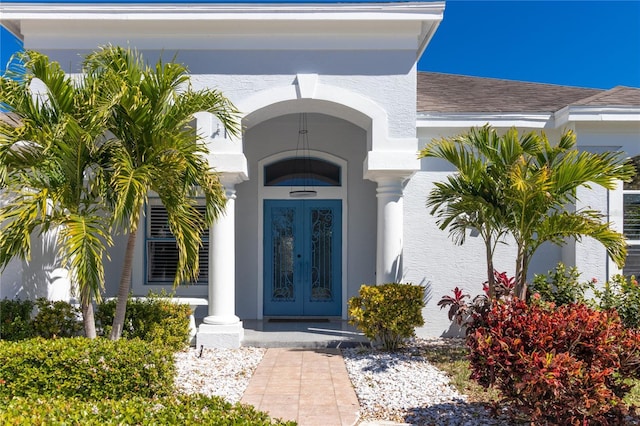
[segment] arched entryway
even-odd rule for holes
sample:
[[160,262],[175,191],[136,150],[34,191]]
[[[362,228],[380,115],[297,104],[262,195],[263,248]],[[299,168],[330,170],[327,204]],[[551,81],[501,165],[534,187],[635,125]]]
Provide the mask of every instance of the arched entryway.
[[[265,301],[265,245],[265,218],[272,220],[273,216],[264,216],[266,200],[287,201],[289,189],[264,186],[264,160],[279,155],[291,155],[299,132],[298,117],[302,112],[308,114],[311,148],[318,153],[344,161],[345,188],[324,187],[315,199],[332,201],[323,207],[301,202],[295,206],[310,214],[319,214],[318,208],[324,209],[340,220],[330,222],[336,233],[340,231],[337,251],[341,260],[332,263],[332,270],[342,271],[336,279],[341,285],[332,295],[340,295],[331,309],[315,314],[311,308],[291,312],[275,310],[276,315],[306,316],[310,315],[347,317],[347,299],[356,294],[361,284],[401,281],[403,221],[402,182],[420,166],[416,157],[417,143],[416,138],[394,138],[389,136],[386,112],[366,97],[346,90],[319,83],[315,77],[298,75],[292,85],[257,93],[236,105],[244,112],[242,141],[220,138],[211,140],[212,155],[210,164],[219,171],[227,193],[228,207],[226,214],[211,228],[212,251],[225,251],[210,258],[209,312],[200,331],[214,336],[218,329],[225,333],[242,319],[262,319],[269,310]],[[306,291],[307,297],[325,291],[317,286]],[[204,129],[205,134],[215,134],[215,123],[210,123],[211,133]],[[285,196],[273,197],[273,191],[283,191]],[[311,258],[303,252],[300,259]],[[339,195],[326,195],[337,190]],[[312,238],[303,235],[302,240]]]
[[[298,130],[298,114],[294,113],[271,118],[247,129],[242,140],[251,178],[237,186],[237,214],[236,251],[239,265],[236,276],[237,293],[242,295],[244,303],[238,303],[238,315],[247,318],[259,318],[278,316],[301,317],[333,317],[346,318],[346,300],[356,293],[361,284],[375,282],[376,246],[376,184],[362,177],[362,164],[367,153],[366,144],[367,132],[345,120],[324,114],[308,113],[309,125],[310,155],[320,168],[315,171],[314,197],[298,198],[290,194],[298,188],[285,168],[296,156],[296,137]],[[295,245],[286,246],[287,239]]]

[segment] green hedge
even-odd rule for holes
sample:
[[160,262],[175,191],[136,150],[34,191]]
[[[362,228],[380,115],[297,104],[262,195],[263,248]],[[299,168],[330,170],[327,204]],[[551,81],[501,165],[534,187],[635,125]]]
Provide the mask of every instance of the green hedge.
[[5,298],[0,301],[0,339],[14,341],[34,337],[34,331],[31,317],[33,308],[35,304],[29,300],[9,299]]
[[266,413],[260,412],[248,405],[232,404],[219,397],[209,397],[201,395],[179,395],[153,399],[133,398],[125,400],[108,400],[88,401],[60,398],[13,398],[5,404],[0,404],[0,424],[57,425],[80,425],[84,426],[103,425],[219,425],[241,425],[262,426],[281,425],[294,426],[294,422],[272,421]]
[[[5,340],[15,341],[38,337],[50,338],[79,336],[83,328],[81,320],[81,310],[64,301],[51,301],[44,298],[39,298],[34,302],[30,300],[6,299],[0,300],[0,339]],[[37,309],[37,315],[33,313],[34,305]]]
[[404,339],[415,336],[415,328],[424,325],[422,310],[425,306],[424,295],[424,287],[410,284],[389,283],[373,286],[362,285],[358,297],[354,297],[349,300],[349,313],[350,323],[355,325],[371,340],[382,344],[383,348],[387,350],[396,350]]
[[[163,294],[155,295],[150,293],[143,301],[131,298],[128,300],[122,337],[128,339],[138,338],[142,340],[164,345],[174,350],[181,350],[189,344],[189,319],[191,312],[189,305],[172,303],[169,297]],[[101,334],[106,337],[110,335],[116,307],[116,300],[110,300],[97,306],[96,313],[96,319],[102,330]]]
[[81,309],[74,307],[69,303],[64,301],[51,301],[44,298],[40,298],[35,302],[38,312],[32,322],[35,334],[34,337],[38,336],[46,338],[68,337],[72,337],[80,335],[84,329],[81,320]]
[[90,400],[107,398],[150,397],[172,394],[174,387],[175,366],[173,354],[169,349],[137,340],[120,340],[116,342],[104,339],[71,338],[47,340],[37,338],[15,342],[0,341],[0,397],[31,396],[51,396],[74,397]]

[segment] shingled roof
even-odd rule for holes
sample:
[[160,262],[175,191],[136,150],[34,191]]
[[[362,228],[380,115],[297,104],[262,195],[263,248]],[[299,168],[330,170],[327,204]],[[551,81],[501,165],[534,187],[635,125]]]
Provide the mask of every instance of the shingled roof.
[[574,103],[573,105],[582,106],[640,106],[640,89],[622,86],[617,86],[612,89],[601,93],[599,93]]
[[488,78],[475,77],[429,72],[418,72],[417,81],[417,112],[428,113],[553,113],[569,105],[592,106],[640,106],[640,89],[619,86],[610,90],[593,89]]

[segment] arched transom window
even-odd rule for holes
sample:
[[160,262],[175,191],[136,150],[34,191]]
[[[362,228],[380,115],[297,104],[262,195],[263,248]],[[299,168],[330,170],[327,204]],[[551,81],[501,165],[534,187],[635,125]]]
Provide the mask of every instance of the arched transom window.
[[309,157],[297,157],[281,159],[264,167],[264,185],[267,186],[337,186],[341,186],[341,167],[331,162],[319,158]]

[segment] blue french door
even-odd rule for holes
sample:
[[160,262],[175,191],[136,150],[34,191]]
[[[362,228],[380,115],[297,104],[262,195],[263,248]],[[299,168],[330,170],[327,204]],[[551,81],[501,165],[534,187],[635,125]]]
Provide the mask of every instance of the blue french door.
[[341,229],[342,209],[341,200],[264,200],[264,316],[341,316],[341,288],[342,256]]

